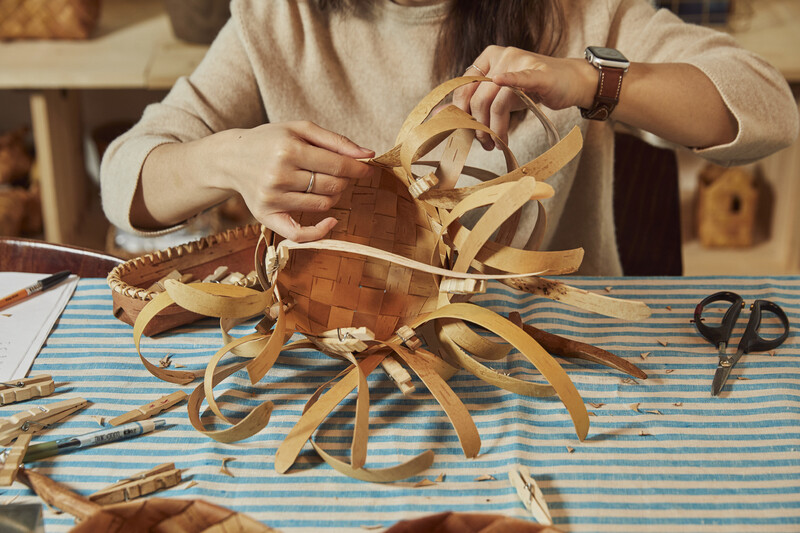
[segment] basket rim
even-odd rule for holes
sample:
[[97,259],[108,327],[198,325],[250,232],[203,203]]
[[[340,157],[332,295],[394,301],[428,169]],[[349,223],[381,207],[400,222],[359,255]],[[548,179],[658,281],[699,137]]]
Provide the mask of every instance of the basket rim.
[[123,280],[122,277],[137,269],[144,267],[158,265],[178,257],[195,253],[224,242],[230,242],[231,240],[257,236],[262,233],[262,225],[252,224],[231,229],[182,244],[136,257],[120,264],[110,271],[106,279],[107,283],[111,289],[112,293],[139,300],[148,301],[157,296],[158,292],[131,285]]

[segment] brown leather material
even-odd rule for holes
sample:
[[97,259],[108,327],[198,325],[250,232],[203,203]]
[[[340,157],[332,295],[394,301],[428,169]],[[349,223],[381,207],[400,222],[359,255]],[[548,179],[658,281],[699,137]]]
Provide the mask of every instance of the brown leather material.
[[598,89],[591,109],[585,109],[581,108],[581,113],[582,117],[595,120],[606,120],[610,115],[618,103],[621,89],[624,70],[619,68],[602,67],[598,69],[599,73]]
[[124,260],[97,251],[71,246],[56,244],[35,240],[19,238],[3,237],[0,241],[0,271],[9,271],[51,273],[63,270],[68,270],[81,277],[106,277],[111,270]]

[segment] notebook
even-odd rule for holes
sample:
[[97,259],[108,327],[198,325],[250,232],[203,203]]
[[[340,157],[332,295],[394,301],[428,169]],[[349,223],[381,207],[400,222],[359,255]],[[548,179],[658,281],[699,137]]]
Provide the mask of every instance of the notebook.
[[[0,310],[0,381],[5,382],[25,377],[58,318],[59,318],[73,293],[78,281],[78,276],[71,275],[68,279],[49,289],[31,296],[11,306]],[[0,272],[0,297],[9,294],[33,284],[48,275],[36,273]]]

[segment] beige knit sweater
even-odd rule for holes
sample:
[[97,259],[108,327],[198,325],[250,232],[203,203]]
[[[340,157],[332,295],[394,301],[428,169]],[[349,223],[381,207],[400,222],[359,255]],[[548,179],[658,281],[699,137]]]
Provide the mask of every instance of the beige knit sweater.
[[[101,169],[103,207],[109,219],[118,227],[134,232],[129,220],[130,206],[144,160],[152,149],[161,144],[193,140],[229,128],[250,128],[264,123],[305,119],[342,134],[380,154],[389,149],[407,112],[435,85],[430,76],[436,37],[445,6],[404,7],[387,0],[375,0],[372,12],[358,17],[342,15],[321,18],[306,0],[232,0],[232,18],[222,30],[203,61],[191,76],[180,79],[162,103],[149,106],[137,126],[114,142],[106,152]],[[739,134],[732,144],[697,151],[702,157],[724,164],[744,164],[790,144],[798,133],[797,107],[783,77],[762,59],[738,48],[728,35],[682,22],[668,11],[655,11],[645,0],[563,0],[569,30],[558,56],[581,57],[587,44],[617,47],[633,62],[688,62],[700,68],[714,82],[739,124]],[[582,153],[549,181],[557,195],[546,202],[548,226],[543,248],[553,250],[581,247],[586,251],[581,274],[621,275],[612,217],[613,123],[582,120],[577,108],[546,112],[563,135],[577,124],[585,137]],[[542,129],[536,119],[529,116],[510,132],[510,146],[520,162],[527,162],[547,149]],[[505,171],[500,151],[486,153],[477,144],[468,164]]]

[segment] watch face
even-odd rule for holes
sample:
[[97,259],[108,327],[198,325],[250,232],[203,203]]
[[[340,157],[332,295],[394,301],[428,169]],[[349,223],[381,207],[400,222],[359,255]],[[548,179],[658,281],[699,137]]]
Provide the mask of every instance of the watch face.
[[615,49],[605,47],[591,46],[586,48],[585,53],[586,59],[593,65],[598,68],[619,68],[627,72],[630,62],[622,53]]
[[587,50],[591,52],[591,54],[598,58],[604,60],[628,62],[627,58],[620,52],[617,50],[612,48],[591,46]]

